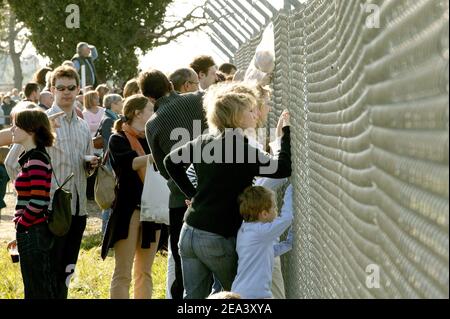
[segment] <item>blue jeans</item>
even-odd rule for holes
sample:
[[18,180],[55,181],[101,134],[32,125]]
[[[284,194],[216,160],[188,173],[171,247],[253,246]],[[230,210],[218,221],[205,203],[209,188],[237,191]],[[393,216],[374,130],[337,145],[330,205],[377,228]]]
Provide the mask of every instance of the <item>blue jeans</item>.
[[102,213],[102,236],[104,236],[106,229],[107,224],[109,220],[112,209],[110,207],[109,209],[103,210]]
[[213,281],[213,275],[220,283],[225,291],[230,291],[234,279],[236,275],[238,257],[236,251],[236,237],[225,238],[217,234],[197,229],[190,226],[184,223],[180,235],[179,248],[182,264],[183,279],[185,291],[184,296],[185,299],[204,299],[210,294]]
[[47,222],[32,226],[25,232],[18,232],[16,235],[18,250],[20,258],[20,266],[23,279],[25,299],[55,299],[57,296],[57,280],[52,251],[55,243],[55,236],[49,231]]

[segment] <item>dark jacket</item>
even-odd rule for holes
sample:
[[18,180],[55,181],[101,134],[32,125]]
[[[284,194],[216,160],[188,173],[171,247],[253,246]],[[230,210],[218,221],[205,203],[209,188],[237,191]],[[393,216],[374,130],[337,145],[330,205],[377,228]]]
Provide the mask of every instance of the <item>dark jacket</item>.
[[4,103],[3,102],[1,106],[5,117],[5,124],[7,125],[11,124],[11,121],[10,114],[13,108],[16,104],[12,99],[9,104]]
[[[118,183],[116,190],[116,198],[113,209],[105,234],[102,247],[102,259],[106,258],[109,248],[113,248],[114,244],[118,241],[127,238],[131,218],[135,209],[140,207],[143,185],[136,171],[132,170],[132,160],[139,156],[132,148],[124,133],[116,133],[111,136],[109,143],[110,155],[111,164],[115,172]],[[156,230],[161,229],[161,225],[150,222],[141,222],[143,226],[141,248],[149,248],[151,243],[156,241],[155,234]],[[147,155],[149,152],[149,148],[145,139],[140,139],[139,141]]]
[[[169,203],[169,208],[178,208],[185,207],[185,196],[172,181],[167,173],[163,163],[165,156],[171,152],[174,147],[183,145],[187,142],[194,139],[202,134],[207,127],[203,105],[203,92],[199,92],[180,95],[173,91],[169,96],[163,97],[157,100],[155,104],[155,113],[146,124],[146,136],[158,169],[163,177],[168,180],[168,186],[171,191]],[[182,135],[174,134],[179,139],[171,140],[171,133],[177,128]]]
[[0,210],[6,207],[6,204],[4,200],[6,193],[7,184],[9,180],[9,176],[8,175],[5,167],[4,164],[0,164]]
[[[75,54],[71,60],[73,61],[77,60],[79,62],[80,66],[80,72],[79,70],[80,79],[81,81],[81,65],[85,65],[86,70],[85,75],[86,73],[86,86],[90,86],[90,85],[95,87],[97,84],[97,75],[94,63],[92,58],[90,57],[81,57],[77,54]],[[91,71],[90,67],[91,69],[92,67],[92,73]]]
[[[224,237],[235,237],[242,222],[242,218],[239,211],[238,197],[247,187],[252,186],[253,179],[257,176],[263,176],[275,178],[283,178],[291,176],[290,128],[285,126],[281,144],[281,150],[277,157],[272,156],[249,144],[248,139],[240,134],[236,135],[228,132],[223,133],[219,136],[204,135],[175,150],[165,158],[164,162],[168,173],[183,192],[187,198],[192,199],[192,206],[186,211],[185,222],[189,225],[198,229],[218,234]],[[198,179],[198,185],[196,189],[187,177],[184,166],[193,163]],[[213,154],[215,161],[205,158],[205,154]],[[181,163],[172,161],[172,155],[181,160]],[[203,154],[199,161],[196,154]]]
[[118,117],[112,110],[108,109],[106,109],[103,117],[100,123],[97,133],[101,135],[103,139],[103,150],[105,153],[108,148],[108,145],[111,134],[112,136],[112,131],[114,124],[114,123],[118,118]]

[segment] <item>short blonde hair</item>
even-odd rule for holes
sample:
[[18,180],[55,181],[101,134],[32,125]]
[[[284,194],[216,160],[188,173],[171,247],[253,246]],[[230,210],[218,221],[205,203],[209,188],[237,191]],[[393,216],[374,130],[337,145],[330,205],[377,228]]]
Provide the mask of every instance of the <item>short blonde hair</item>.
[[84,94],[83,100],[83,104],[84,108],[88,110],[96,106],[99,106],[99,95],[97,91],[89,91]]
[[[263,87],[255,81],[247,81],[243,82],[233,82],[223,85],[224,89],[237,93],[248,94],[255,98],[256,102],[256,106],[260,114],[262,114],[262,110],[265,103],[266,103],[265,99],[270,97],[271,92],[269,88]],[[256,128],[260,128],[265,127],[267,119],[260,115],[258,119]]]
[[276,206],[275,193],[269,189],[261,186],[253,186],[245,189],[238,199],[240,207],[240,213],[243,218],[246,222],[252,222],[257,221],[261,212],[265,211],[269,211]]
[[230,85],[224,84],[226,85],[219,85],[212,87],[205,98],[205,102],[206,116],[210,130],[216,133],[222,132],[227,128],[239,128],[239,120],[244,110],[256,108],[257,103],[254,95],[246,93],[239,93],[232,90]]

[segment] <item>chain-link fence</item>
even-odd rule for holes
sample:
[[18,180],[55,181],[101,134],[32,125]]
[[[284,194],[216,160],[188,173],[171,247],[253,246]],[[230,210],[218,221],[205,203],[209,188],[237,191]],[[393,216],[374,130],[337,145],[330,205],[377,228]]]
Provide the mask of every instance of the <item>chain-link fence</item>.
[[[449,297],[449,130],[448,87],[449,34],[449,3],[444,0],[385,0],[373,1],[313,0],[293,11],[282,11],[273,18],[275,38],[276,64],[273,87],[274,111],[269,120],[272,128],[284,108],[291,110],[295,208],[295,247],[283,260],[285,279],[288,298],[418,298]],[[235,57],[238,66],[243,69],[249,64],[259,39],[254,39],[240,48]]]

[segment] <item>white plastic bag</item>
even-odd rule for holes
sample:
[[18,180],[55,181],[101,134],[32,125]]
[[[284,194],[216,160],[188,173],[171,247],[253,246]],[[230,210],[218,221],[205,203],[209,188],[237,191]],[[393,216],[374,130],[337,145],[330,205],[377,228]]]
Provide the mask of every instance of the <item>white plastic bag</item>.
[[270,84],[270,76],[273,72],[275,67],[275,55],[274,36],[273,25],[274,24],[270,23],[264,32],[261,41],[256,49],[255,53],[251,62],[248,68],[244,77],[244,80],[249,81],[257,81],[260,85],[264,86]]
[[147,165],[146,173],[141,200],[140,220],[143,221],[154,222],[169,225],[169,199],[170,191],[167,185],[167,181],[161,176],[159,172],[155,171],[154,165],[149,162]]

